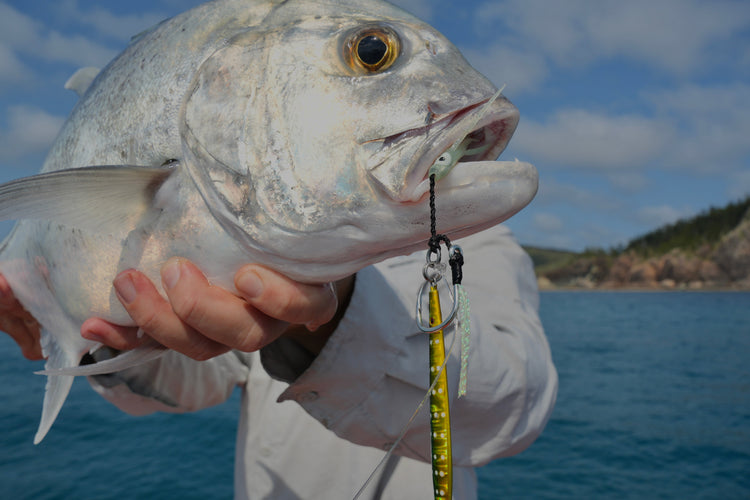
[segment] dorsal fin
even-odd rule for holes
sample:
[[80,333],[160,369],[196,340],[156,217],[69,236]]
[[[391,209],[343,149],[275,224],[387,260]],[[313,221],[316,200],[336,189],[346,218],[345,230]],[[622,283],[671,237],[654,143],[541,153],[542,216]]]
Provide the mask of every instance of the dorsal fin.
[[77,70],[67,81],[64,86],[65,89],[74,91],[80,97],[82,97],[91,85],[93,81],[100,72],[100,68],[90,67],[85,67]]

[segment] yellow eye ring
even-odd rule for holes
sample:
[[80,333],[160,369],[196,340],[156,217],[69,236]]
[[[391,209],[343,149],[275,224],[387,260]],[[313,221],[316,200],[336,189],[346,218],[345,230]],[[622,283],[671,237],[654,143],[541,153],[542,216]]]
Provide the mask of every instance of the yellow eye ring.
[[344,59],[351,68],[365,74],[371,74],[384,71],[393,65],[400,53],[401,48],[400,40],[393,30],[384,26],[370,26],[358,30],[349,36],[344,46]]

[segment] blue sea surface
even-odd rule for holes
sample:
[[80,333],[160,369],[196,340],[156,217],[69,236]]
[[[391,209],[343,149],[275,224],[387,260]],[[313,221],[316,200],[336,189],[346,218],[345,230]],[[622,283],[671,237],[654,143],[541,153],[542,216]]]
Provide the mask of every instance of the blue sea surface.
[[526,451],[517,456],[492,463],[480,470],[480,499],[545,498],[750,499],[750,293],[643,292],[543,292],[541,312],[561,382],[556,408],[542,436]]
[[[589,498],[750,499],[750,293],[696,292],[546,292],[542,294],[541,313],[561,380],[556,408],[544,433],[530,448],[517,456],[493,462],[479,470],[480,499],[519,498]],[[0,497],[18,499],[199,499],[232,497],[235,430],[239,411],[238,392],[224,405],[188,415],[160,414],[136,418],[123,414],[93,392],[84,380],[77,381],[52,431],[39,446],[30,444],[38,424],[45,379],[30,373],[43,365],[23,359],[13,341],[0,335]]]

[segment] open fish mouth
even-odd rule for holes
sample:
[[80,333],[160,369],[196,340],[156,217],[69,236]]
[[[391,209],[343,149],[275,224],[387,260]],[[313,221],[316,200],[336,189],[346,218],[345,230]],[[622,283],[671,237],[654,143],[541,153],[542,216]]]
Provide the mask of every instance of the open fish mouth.
[[503,152],[516,128],[519,118],[518,110],[498,92],[492,97],[440,116],[428,125],[389,136],[384,141],[384,148],[397,149],[399,144],[417,138],[421,139],[420,146],[414,153],[415,162],[405,172],[384,172],[374,169],[369,172],[374,184],[396,201],[404,203],[417,203],[423,200],[429,191],[429,178],[433,173],[438,181],[450,174],[455,168],[466,167],[465,176],[472,176],[471,167],[481,167],[484,176],[492,168],[501,169],[504,162],[494,161]]

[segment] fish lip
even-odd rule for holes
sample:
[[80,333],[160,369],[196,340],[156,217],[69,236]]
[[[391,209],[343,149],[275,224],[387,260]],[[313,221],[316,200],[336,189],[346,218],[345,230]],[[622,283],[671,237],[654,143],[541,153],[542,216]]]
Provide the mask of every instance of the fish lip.
[[494,102],[492,106],[467,134],[465,126],[475,118],[473,111],[477,111],[492,98],[488,97],[443,115],[432,115],[433,120],[429,124],[397,133],[382,139],[384,145],[392,144],[414,137],[427,137],[434,132],[435,139],[425,141],[415,154],[416,161],[405,171],[403,188],[396,193],[386,188],[372,173],[368,172],[370,180],[377,188],[395,201],[401,203],[418,203],[424,200],[429,191],[428,171],[438,158],[456,142],[464,137],[475,135],[478,141],[473,147],[490,144],[484,153],[465,159],[459,163],[494,160],[504,151],[518,123],[519,113],[516,107],[503,97]]

